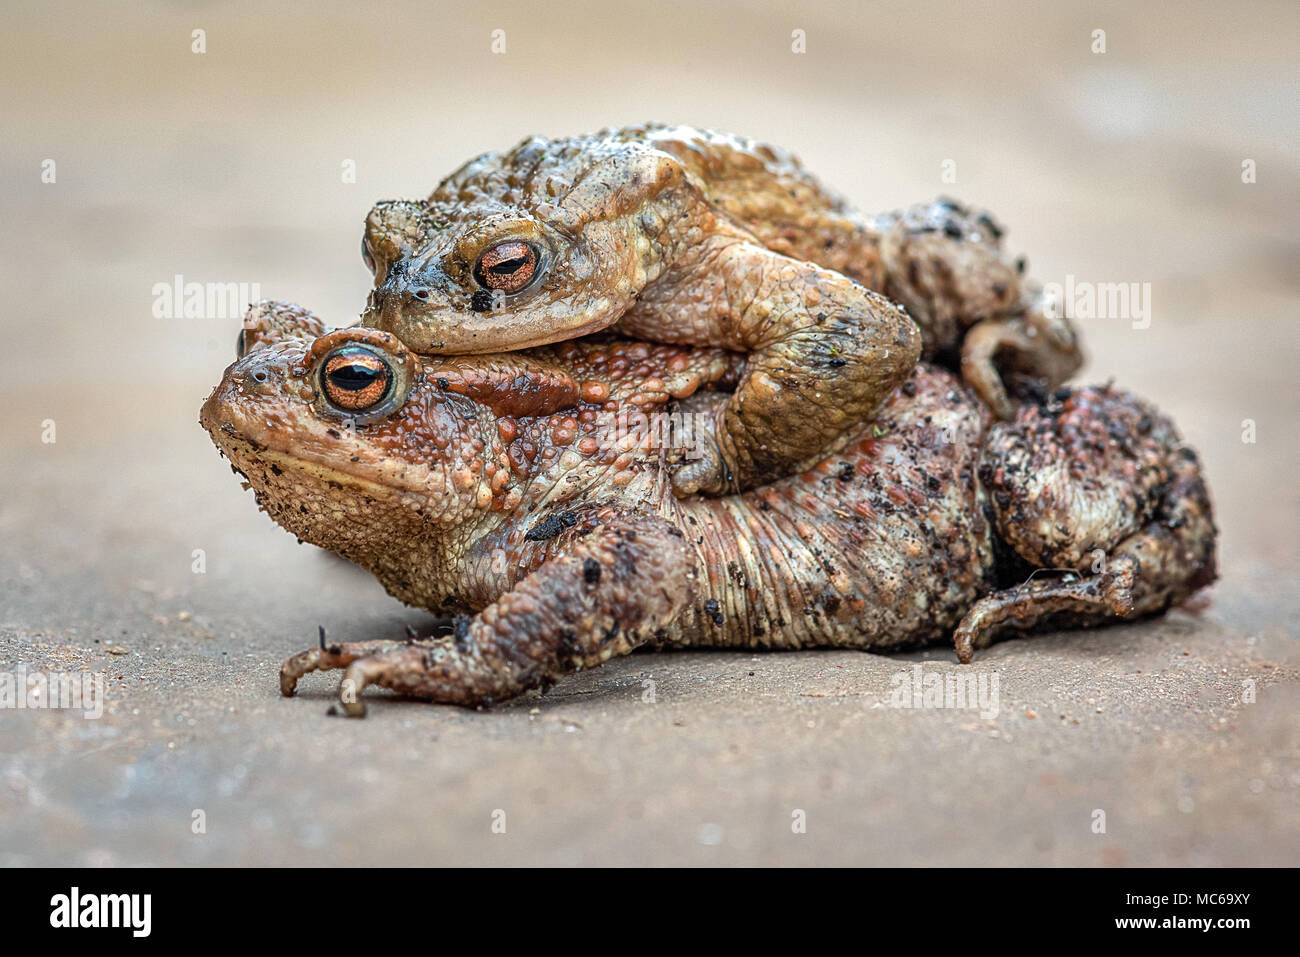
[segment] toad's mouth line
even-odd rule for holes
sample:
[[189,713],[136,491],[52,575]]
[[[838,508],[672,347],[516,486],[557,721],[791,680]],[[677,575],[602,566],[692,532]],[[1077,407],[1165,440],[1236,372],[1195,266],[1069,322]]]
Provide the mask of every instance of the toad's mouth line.
[[[459,338],[449,336],[436,343],[438,351],[434,358],[444,358],[464,356],[494,356],[503,354],[501,343],[478,343],[473,341],[481,334],[488,338],[503,334],[497,326],[485,326],[481,329],[466,333],[463,328],[458,330]],[[561,332],[544,330],[529,338],[511,339],[510,352],[556,345],[571,340],[607,330],[608,326],[600,321],[595,321]],[[519,335],[516,327],[512,327],[511,336]]]
[[256,484],[245,466],[249,460],[278,469],[283,467],[298,473],[304,474],[325,485],[337,485],[353,489],[374,498],[387,499],[399,499],[408,495],[421,494],[424,490],[410,486],[394,486],[287,452],[274,450],[245,436],[229,421],[221,421],[219,428],[220,438],[213,432],[214,441],[255,489]]

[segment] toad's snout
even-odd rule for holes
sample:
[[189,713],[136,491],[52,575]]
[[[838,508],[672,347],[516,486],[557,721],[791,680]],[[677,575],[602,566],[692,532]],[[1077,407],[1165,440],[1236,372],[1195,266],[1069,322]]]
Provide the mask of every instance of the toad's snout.
[[402,314],[405,310],[418,310],[422,307],[427,307],[433,297],[434,276],[412,259],[404,258],[393,263],[384,282],[373,290],[371,295],[372,309],[390,319]]
[[492,321],[493,300],[485,291],[467,294],[434,267],[414,258],[403,258],[393,264],[383,282],[371,291],[368,309],[362,320],[364,324],[394,334],[417,353],[434,354],[483,351],[474,340],[485,315]]
[[229,433],[232,427],[246,436],[256,421],[268,426],[268,412],[281,407],[287,394],[295,390],[295,380],[288,357],[277,355],[274,350],[258,350],[244,356],[229,367],[201,408],[200,422],[210,433],[219,430]]
[[228,368],[220,388],[228,386],[240,394],[250,396],[269,396],[283,393],[291,380],[295,378],[293,364],[288,357],[271,350],[262,350],[247,355]]

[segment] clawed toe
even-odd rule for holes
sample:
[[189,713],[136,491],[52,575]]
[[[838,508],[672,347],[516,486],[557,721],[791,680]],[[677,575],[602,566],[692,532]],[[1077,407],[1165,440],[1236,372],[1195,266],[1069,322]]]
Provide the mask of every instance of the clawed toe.
[[356,661],[349,666],[344,677],[340,682],[337,695],[339,707],[347,717],[361,718],[366,716],[366,706],[361,697],[361,692],[369,682],[366,673],[366,661]]
[[323,630],[320,645],[306,650],[288,658],[282,663],[280,678],[281,693],[286,697],[295,695],[298,679],[309,673],[350,667],[359,659],[406,647],[407,642],[397,642],[386,639],[325,645]]
[[721,495],[734,491],[732,484],[732,471],[725,461],[716,443],[711,440],[696,440],[695,451],[698,457],[682,464],[672,474],[671,480],[675,495],[680,498],[696,494]]
[[320,648],[312,648],[285,659],[282,665],[280,673],[280,688],[283,696],[290,697],[295,694],[298,680],[304,675],[329,666],[322,664],[322,657],[328,653]]

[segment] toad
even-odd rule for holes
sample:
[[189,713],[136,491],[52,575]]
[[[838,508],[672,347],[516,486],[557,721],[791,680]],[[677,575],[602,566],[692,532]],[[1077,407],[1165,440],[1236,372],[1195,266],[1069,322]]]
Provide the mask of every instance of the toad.
[[651,341],[716,346],[753,354],[730,400],[718,408],[713,444],[672,476],[678,494],[743,491],[791,473],[833,451],[909,373],[919,353],[951,361],[999,416],[1009,417],[1013,407],[1003,376],[1016,388],[1052,389],[1077,369],[1082,357],[1067,319],[1049,319],[1000,247],[1002,230],[991,217],[946,199],[877,218],[863,217],[806,172],[795,157],[772,146],[714,131],[651,124],[556,140],[529,137],[508,152],[483,154],[447,177],[425,201],[380,202],[368,216],[362,250],[375,282],[362,324],[390,331],[420,354],[488,353],[552,343],[604,329]]
[[455,618],[452,634],[430,639],[323,643],[284,661],[280,689],[291,696],[303,674],[343,668],[338,700],[348,715],[364,714],[361,690],[375,684],[418,698],[467,706],[488,706],[645,645],[677,647],[898,649],[952,637],[962,662],[1001,632],[1102,624],[1162,612],[1215,579],[1215,528],[1198,461],[1168,419],[1140,399],[1111,387],[1062,390],[998,423],[949,371],[921,363],[848,446],[800,474],[744,494],[682,500],[671,493],[666,473],[683,449],[675,437],[681,424],[725,401],[741,374],[738,357],[725,351],[639,342],[578,340],[512,354],[421,359],[389,332],[357,327],[322,334],[320,322],[295,307],[264,303],[252,316],[243,356],[229,368],[202,408],[201,423],[274,520],[300,538],[338,553],[374,573],[395,598]]

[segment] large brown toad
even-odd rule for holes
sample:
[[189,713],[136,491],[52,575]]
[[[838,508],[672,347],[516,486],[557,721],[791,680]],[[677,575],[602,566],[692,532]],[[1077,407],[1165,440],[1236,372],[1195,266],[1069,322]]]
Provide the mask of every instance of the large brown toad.
[[[926,356],[949,359],[1000,416],[1009,417],[1013,406],[1005,384],[1049,391],[1076,370],[1082,358],[1067,320],[1048,318],[1000,248],[1001,228],[989,217],[944,200],[873,219],[863,217],[819,183],[786,152],[748,139],[689,127],[645,125],[556,140],[530,137],[508,152],[483,154],[447,177],[424,202],[380,202],[369,215],[362,249],[376,281],[362,324],[390,331],[421,355],[503,352],[556,342],[610,327],[635,338],[752,351],[752,360],[729,402],[719,407],[715,451],[672,476],[678,493],[746,490],[795,471],[835,449],[909,373],[923,343]],[[922,335],[896,306],[868,289],[904,304]]]
[[345,668],[339,699],[349,714],[364,713],[359,691],[372,683],[438,702],[482,706],[646,645],[891,649],[954,636],[961,661],[1003,629],[1096,624],[1164,611],[1215,579],[1215,528],[1197,460],[1166,418],[1135,397],[1107,388],[1076,389],[1020,410],[1014,422],[989,425],[989,412],[947,371],[921,364],[851,445],[804,473],[757,491],[714,499],[678,500],[668,488],[666,469],[681,449],[662,425],[724,400],[739,371],[737,357],[715,350],[589,339],[503,356],[420,359],[389,333],[358,327],[321,335],[320,323],[292,307],[265,304],[255,312],[242,356],[203,405],[201,422],[274,519],[302,539],[329,548],[366,568],[403,602],[458,616],[454,635],[430,640],[357,642],[310,649],[285,661],[281,679],[285,695],[311,670]]

